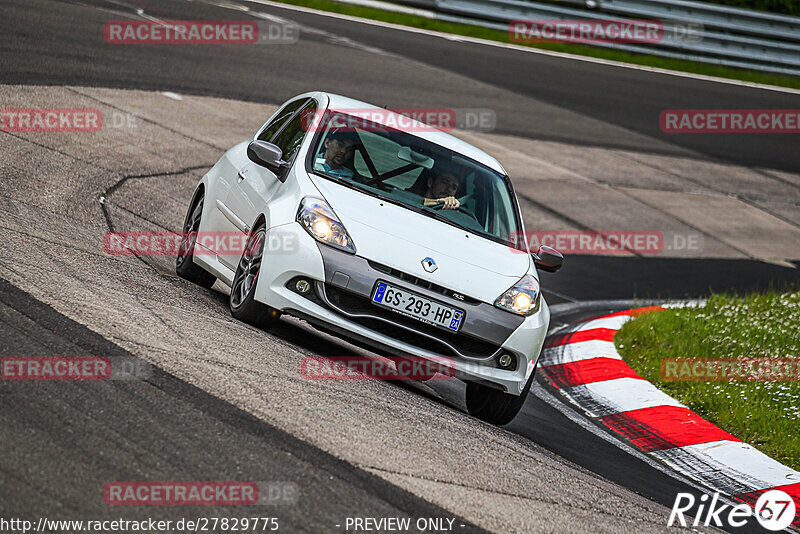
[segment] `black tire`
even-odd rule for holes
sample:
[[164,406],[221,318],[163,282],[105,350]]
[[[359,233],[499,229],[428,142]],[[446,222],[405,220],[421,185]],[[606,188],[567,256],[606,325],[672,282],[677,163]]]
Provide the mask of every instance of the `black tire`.
[[201,191],[197,196],[188,211],[185,219],[181,241],[176,259],[176,274],[180,277],[206,288],[211,288],[216,280],[215,276],[194,263],[193,259],[193,255],[196,242],[197,233],[199,229],[203,206],[204,195]]
[[504,425],[510,423],[516,416],[526,400],[534,379],[535,372],[532,373],[521,394],[517,396],[474,382],[466,382],[466,404],[468,412],[473,416],[494,425]]
[[237,319],[259,328],[266,329],[273,325],[278,320],[280,313],[275,309],[254,300],[266,237],[266,226],[262,223],[251,232],[236,271],[231,288],[229,304],[232,315]]

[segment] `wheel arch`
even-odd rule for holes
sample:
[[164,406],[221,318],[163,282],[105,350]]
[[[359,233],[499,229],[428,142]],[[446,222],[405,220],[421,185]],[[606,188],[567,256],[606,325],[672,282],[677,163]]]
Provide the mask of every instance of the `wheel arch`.
[[269,224],[269,208],[265,207],[258,215],[254,221],[251,227],[251,231],[258,227],[262,222],[268,231],[270,227]]
[[201,180],[196,187],[190,201],[189,208],[185,216],[184,221],[183,227],[185,227],[192,212],[200,196],[205,194],[205,183]]

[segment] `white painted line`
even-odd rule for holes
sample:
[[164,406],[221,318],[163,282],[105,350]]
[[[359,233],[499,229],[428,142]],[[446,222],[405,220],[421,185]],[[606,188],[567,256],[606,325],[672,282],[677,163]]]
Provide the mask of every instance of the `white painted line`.
[[244,0],[244,1],[288,10],[306,13],[408,32],[437,37],[453,41],[465,42],[530,53],[597,64],[672,76],[750,88],[792,94],[800,94],[800,89],[795,89],[717,77],[638,65],[621,62],[546,50],[477,38],[417,28],[335,13],[304,7],[265,0]]
[[[108,2],[117,5],[121,6],[127,9],[131,10],[137,15],[145,19],[162,24],[164,24],[164,21],[146,14],[143,9],[129,3],[124,2],[116,0],[108,0]],[[103,8],[97,7],[98,11]]]
[[173,92],[165,91],[167,92],[162,92],[161,94],[167,97],[178,101],[182,101],[182,97],[179,95]]
[[650,453],[677,470],[701,481],[717,481],[722,477],[726,477],[741,484],[745,489],[741,490],[729,490],[734,493],[765,489],[800,482],[800,473],[769,457],[746,443],[723,440]]
[[627,411],[660,406],[669,406],[686,407],[675,399],[666,394],[647,381],[628,377],[625,377],[571,387],[563,388],[563,392],[571,397],[593,417],[600,417]]
[[410,7],[398,4],[395,4],[378,0],[335,0],[341,3],[366,7],[388,11],[413,15],[420,16],[425,18],[434,19],[438,18],[436,12],[430,10]]
[[567,363],[599,357],[622,359],[616,350],[613,342],[597,340],[590,340],[559,346],[547,348],[543,350],[538,364],[540,367],[545,366]]
[[378,48],[367,46],[352,40],[344,36],[338,35],[325,31],[299,24],[294,21],[266,13],[256,12],[245,6],[244,9],[248,11],[252,16],[286,25],[291,24],[296,25],[301,31],[322,36],[328,39],[329,41],[339,45],[348,46],[384,56],[395,56],[388,52]]

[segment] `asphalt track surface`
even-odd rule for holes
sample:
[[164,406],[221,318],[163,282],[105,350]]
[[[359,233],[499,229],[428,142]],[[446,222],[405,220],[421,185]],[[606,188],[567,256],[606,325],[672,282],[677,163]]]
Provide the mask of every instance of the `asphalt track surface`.
[[[142,472],[148,472],[151,480],[199,480],[227,480],[231,473],[247,471],[251,480],[270,482],[274,487],[303,488],[300,504],[288,493],[288,502],[259,509],[261,517],[278,517],[280,528],[288,531],[331,532],[346,517],[371,516],[449,517],[463,532],[481,532],[477,527],[403,490],[330,455],[154,367],[148,380],[82,382],[65,385],[61,383],[42,383],[36,388],[1,388],[4,462],[14,468],[4,472],[0,493],[2,517],[53,517],[53,512],[85,518],[116,519],[120,515],[97,498],[103,490],[100,480],[138,480]],[[3,328],[3,353],[24,356],[82,354],[136,360],[135,356],[0,279],[0,306]],[[243,517],[240,507],[216,505],[196,513],[196,507],[186,506],[134,510],[141,516],[161,520],[201,517]]]
[[[499,132],[574,143],[649,151],[656,147],[634,146],[565,124],[556,135],[537,122],[535,110],[528,109],[525,94],[659,138],[653,117],[664,107],[797,108],[797,96],[675,78],[484,47],[384,29],[266,7],[260,10],[295,20],[322,33],[307,32],[303,38],[329,43],[330,55],[305,57],[301,47],[160,47],[104,47],[97,22],[123,17],[131,10],[112,2],[7,2],[0,6],[5,35],[0,46],[0,79],[3,83],[151,89],[206,95],[274,104],[303,90],[325,89],[392,106],[487,106],[465,87],[436,93],[436,80],[416,80],[415,73],[391,69],[393,57],[405,57],[516,92],[520,101],[495,102]],[[164,479],[214,479],[217,473],[230,473],[243,465],[261,465],[271,479],[282,473],[320,492],[308,496],[313,505],[281,511],[290,531],[330,528],[330,518],[345,515],[379,515],[454,516],[385,480],[342,461],[166,373],[159,372],[150,383],[78,385],[65,389],[45,386],[31,391],[0,389],[6,467],[2,469],[2,516],[41,515],[54,507],[73,512],[103,512],[86,496],[98,481],[157,473]],[[555,276],[543,275],[543,284],[564,297],[548,296],[551,303],[604,299],[704,296],[712,290],[761,288],[798,279],[797,270],[748,260],[610,258],[569,257],[569,269]],[[667,507],[679,491],[691,491],[686,485],[635,458],[565,416],[562,411],[531,394],[520,416],[507,428],[561,458]],[[2,281],[2,355],[104,353],[124,350]],[[727,136],[672,141],[680,153],[682,143],[708,158],[796,172],[800,159],[790,136],[774,135],[765,140]],[[160,18],[231,19],[230,10],[195,2],[137,2],[137,6]],[[335,353],[333,339],[284,326],[276,335],[287,343],[314,353]],[[383,66],[350,60],[348,51],[366,45],[384,49]],[[553,326],[618,307],[601,305],[554,314]],[[439,389],[433,399],[454,410],[461,409],[458,386]],[[113,437],[123,433],[146,452],[129,455]],[[83,451],[108,451],[107,464],[86,462]],[[64,424],[93,409],[92,426]],[[355,44],[333,45],[329,35],[346,35]],[[173,443],[175,453],[163,454],[153,443]],[[11,477],[12,473],[39,473],[27,479]],[[422,395],[416,390],[402,391],[403,395]],[[276,459],[275,450],[292,452]]]
[[[545,121],[526,97],[531,95],[552,105],[669,142],[676,147],[697,151],[707,158],[727,160],[747,166],[761,166],[790,171],[800,170],[800,157],[792,134],[761,136],[722,135],[678,137],[660,132],[658,118],[663,109],[708,108],[768,109],[797,107],[798,95],[764,91],[643,72],[477,45],[268,7],[243,1],[237,3],[292,20],[317,32],[303,32],[303,40],[328,43],[333,35],[350,39],[354,44],[341,41],[321,57],[309,57],[301,46],[199,46],[190,48],[162,45],[126,46],[106,46],[100,33],[83,18],[83,4],[109,9],[105,20],[132,17],[134,7],[163,20],[191,18],[214,20],[232,18],[242,13],[199,2],[145,0],[125,1],[40,1],[3,3],[6,37],[0,45],[4,83],[64,84],[163,90],[168,87],[180,92],[277,103],[308,90],[328,90],[381,105],[400,108],[424,105],[430,107],[493,107],[497,112],[498,132],[596,146],[648,149],[653,147],[631,146],[626,139],[585,130],[582,125]],[[448,81],[410,70],[391,68],[393,56],[402,57],[515,93],[516,99],[486,101],[485,95],[475,95],[470,86],[442,88]],[[376,59],[352,53],[361,46],[383,51],[382,66],[375,63]]]

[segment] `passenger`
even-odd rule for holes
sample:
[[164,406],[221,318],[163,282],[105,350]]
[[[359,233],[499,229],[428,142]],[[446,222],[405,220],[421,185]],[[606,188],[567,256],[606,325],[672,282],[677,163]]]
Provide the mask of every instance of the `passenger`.
[[321,155],[316,159],[315,168],[333,176],[352,179],[355,173],[348,165],[352,160],[354,153],[355,140],[352,134],[334,131],[328,135],[324,142],[324,150]]
[[459,208],[460,204],[458,200],[455,196],[461,184],[458,178],[452,173],[445,171],[429,177],[427,181],[427,189],[423,195],[425,206],[431,206],[443,204],[443,209],[455,210]]

